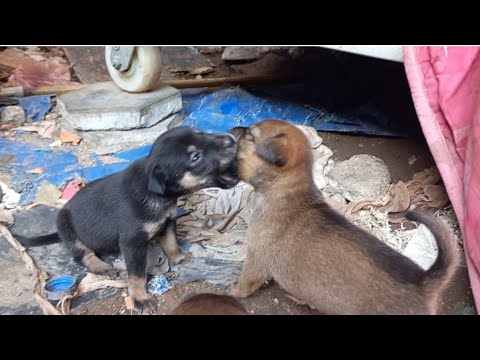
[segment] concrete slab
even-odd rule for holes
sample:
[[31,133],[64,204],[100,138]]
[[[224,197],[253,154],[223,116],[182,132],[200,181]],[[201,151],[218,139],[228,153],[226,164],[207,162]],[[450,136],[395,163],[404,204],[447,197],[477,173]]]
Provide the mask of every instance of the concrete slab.
[[184,118],[183,112],[179,112],[164,119],[157,124],[150,127],[125,131],[118,130],[102,131],[80,131],[76,130],[66,121],[62,123],[62,127],[69,132],[77,134],[82,137],[87,151],[93,152],[99,155],[114,154],[122,150],[128,149],[153,143],[162,133],[173,127],[178,125]]
[[182,109],[182,98],[179,90],[169,86],[161,84],[155,89],[150,92],[135,94],[125,92],[121,90],[112,82],[103,82],[90,85],[84,88],[61,95],[58,100],[59,109],[65,121],[69,123],[74,129],[86,131],[95,130],[126,130],[150,127],[178,112]]

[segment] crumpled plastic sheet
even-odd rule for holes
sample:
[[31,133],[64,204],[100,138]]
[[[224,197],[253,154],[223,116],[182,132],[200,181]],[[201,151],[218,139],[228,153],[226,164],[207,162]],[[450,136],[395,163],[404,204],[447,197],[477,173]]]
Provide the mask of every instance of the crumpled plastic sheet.
[[166,292],[171,288],[171,286],[165,276],[161,274],[159,274],[151,278],[147,285],[147,289],[148,293],[154,296],[158,296],[161,295]]
[[279,96],[267,95],[258,96],[240,87],[231,87],[222,89],[209,93],[183,95],[184,103],[185,118],[181,125],[191,126],[204,131],[219,132],[225,132],[235,126],[248,126],[270,118],[288,121],[294,124],[313,126],[316,130],[383,136],[406,136],[403,132],[391,128],[388,117],[371,103],[363,104],[347,113],[332,112],[322,105],[318,99],[312,100],[310,104],[290,101]]

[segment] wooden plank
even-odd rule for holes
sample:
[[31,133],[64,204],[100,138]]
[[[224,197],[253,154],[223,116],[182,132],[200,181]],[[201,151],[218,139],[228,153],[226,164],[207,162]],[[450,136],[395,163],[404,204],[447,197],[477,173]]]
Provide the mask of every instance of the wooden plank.
[[98,82],[111,81],[111,78],[108,72],[105,60],[105,46],[93,46],[85,47],[77,46],[71,47],[63,47],[66,56],[73,68],[74,71],[80,81],[85,84],[92,84]]

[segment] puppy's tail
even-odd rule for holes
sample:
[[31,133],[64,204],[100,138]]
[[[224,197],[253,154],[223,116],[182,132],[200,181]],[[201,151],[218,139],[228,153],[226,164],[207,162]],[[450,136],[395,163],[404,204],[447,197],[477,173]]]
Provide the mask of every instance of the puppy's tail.
[[422,284],[426,294],[435,298],[439,296],[445,289],[445,288],[452,279],[460,262],[460,258],[459,249],[455,239],[446,225],[439,219],[422,211],[416,210],[410,212],[406,215],[407,219],[420,222],[427,226],[434,236],[436,240],[438,250],[438,254],[436,259],[432,266],[426,272]]
[[58,212],[57,223],[57,231],[59,237],[67,248],[72,254],[76,261],[81,261],[85,254],[81,251],[75,245],[77,238],[76,234],[74,231],[71,219],[70,210],[64,207]]

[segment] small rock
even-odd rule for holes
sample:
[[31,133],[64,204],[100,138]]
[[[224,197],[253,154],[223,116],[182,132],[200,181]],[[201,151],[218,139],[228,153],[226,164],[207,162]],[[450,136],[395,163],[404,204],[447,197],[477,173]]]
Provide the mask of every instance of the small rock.
[[368,198],[379,198],[384,196],[388,189],[391,179],[390,173],[384,162],[380,159],[371,155],[361,154],[352,157],[348,160],[337,163],[326,175],[330,186],[345,197],[348,201],[357,201]]
[[263,47],[241,46],[232,46],[230,47],[226,47],[222,55],[222,60],[227,61],[238,61],[255,60],[259,58],[264,52]]
[[1,118],[0,122],[3,124],[13,124],[18,126],[23,124],[25,121],[25,111],[19,106],[6,106],[1,114]]
[[276,298],[274,298],[273,301],[274,304],[277,305],[279,304],[279,300]]
[[47,242],[49,243],[58,242],[56,223],[57,216],[59,209],[44,205],[40,205],[28,210],[20,212],[14,215],[14,224],[10,229],[12,234],[22,245],[27,246],[43,245]]

